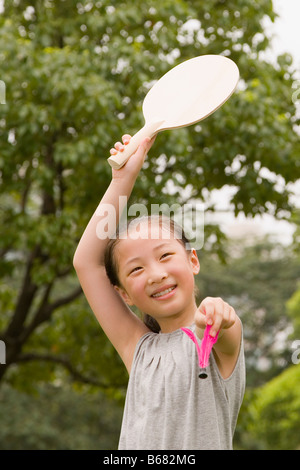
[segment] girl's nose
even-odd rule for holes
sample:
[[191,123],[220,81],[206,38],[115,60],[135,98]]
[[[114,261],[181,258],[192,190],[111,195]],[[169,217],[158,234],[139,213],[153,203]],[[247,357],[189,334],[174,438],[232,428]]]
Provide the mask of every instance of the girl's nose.
[[149,284],[158,283],[167,278],[167,273],[162,271],[152,271],[149,276],[148,281]]

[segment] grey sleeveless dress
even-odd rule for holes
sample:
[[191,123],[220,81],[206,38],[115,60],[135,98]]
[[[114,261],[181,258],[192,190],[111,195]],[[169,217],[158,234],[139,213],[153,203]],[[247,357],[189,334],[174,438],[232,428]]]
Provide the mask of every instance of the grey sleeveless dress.
[[[129,379],[118,450],[171,450],[232,449],[232,441],[238,415],[245,391],[245,368],[243,344],[242,338],[238,360],[230,377],[224,380],[221,376],[212,352],[207,370],[208,376],[205,380],[198,377],[199,371],[198,358],[195,343],[180,329],[170,333],[160,334],[149,332],[140,339],[136,347],[131,373]],[[194,331],[193,325],[189,328]]]

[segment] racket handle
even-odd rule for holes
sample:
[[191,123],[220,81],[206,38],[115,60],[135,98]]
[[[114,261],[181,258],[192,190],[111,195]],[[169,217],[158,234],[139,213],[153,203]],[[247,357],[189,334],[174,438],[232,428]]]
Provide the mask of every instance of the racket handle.
[[151,138],[157,133],[159,128],[163,121],[150,122],[152,123],[147,124],[142,128],[131,138],[129,143],[125,146],[123,151],[109,157],[108,162],[112,168],[117,170],[121,168],[127,161],[130,157],[137,149],[141,142],[147,137]]

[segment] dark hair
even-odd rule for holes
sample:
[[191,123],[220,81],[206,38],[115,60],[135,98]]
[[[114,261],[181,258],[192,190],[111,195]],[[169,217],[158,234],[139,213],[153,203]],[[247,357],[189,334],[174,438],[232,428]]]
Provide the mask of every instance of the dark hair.
[[[191,250],[190,243],[181,226],[172,219],[164,215],[152,215],[148,216],[144,216],[133,219],[124,226],[118,227],[117,231],[114,237],[109,240],[104,255],[104,262],[107,276],[113,286],[122,287],[119,278],[117,261],[115,255],[115,248],[121,239],[122,234],[128,233],[131,227],[140,223],[146,220],[150,222],[153,220],[159,223],[160,226],[167,227],[174,236],[185,248],[188,252]],[[160,331],[160,327],[157,321],[149,315],[142,312],[143,322],[153,331],[157,333]]]

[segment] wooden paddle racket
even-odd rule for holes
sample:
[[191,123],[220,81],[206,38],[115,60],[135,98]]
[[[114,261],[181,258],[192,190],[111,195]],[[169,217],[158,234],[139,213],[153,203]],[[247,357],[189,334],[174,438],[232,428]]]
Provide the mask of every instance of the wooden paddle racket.
[[146,95],[142,106],[145,124],[131,139],[123,151],[109,157],[108,162],[115,169],[120,169],[137,149],[140,143],[147,137],[151,138],[160,131],[189,126],[206,118],[222,106],[235,91],[239,78],[239,71],[237,66],[231,59],[218,55],[203,55],[185,61],[171,69],[156,82]]

